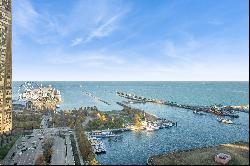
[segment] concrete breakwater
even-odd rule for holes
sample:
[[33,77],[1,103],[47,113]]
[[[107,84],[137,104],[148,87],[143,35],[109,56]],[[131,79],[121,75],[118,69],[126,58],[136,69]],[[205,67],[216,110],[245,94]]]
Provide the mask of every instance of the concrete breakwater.
[[112,105],[106,101],[102,100],[102,99],[95,96],[89,92],[83,92],[90,97],[91,97],[96,100],[104,103],[108,105]]
[[[196,106],[184,104],[179,104],[175,102],[167,101],[156,99],[151,99],[140,96],[136,96],[138,95],[122,92],[116,92],[117,95],[124,98],[131,100],[127,102],[132,104],[135,103],[153,103],[171,106],[171,107],[175,107],[187,109],[199,112],[199,111],[209,113],[211,113],[215,115],[224,116],[228,116],[233,118],[237,118],[240,116],[233,113],[236,111],[238,111],[241,109],[238,107],[234,107],[218,105],[206,106]],[[245,110],[244,112],[246,112]]]

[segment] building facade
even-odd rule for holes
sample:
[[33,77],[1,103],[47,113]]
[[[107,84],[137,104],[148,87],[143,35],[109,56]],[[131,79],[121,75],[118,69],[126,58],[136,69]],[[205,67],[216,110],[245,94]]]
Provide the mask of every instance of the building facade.
[[0,35],[1,33],[0,40],[0,93],[0,134],[7,133],[11,131],[12,129],[12,19],[11,4],[11,0],[0,0]]

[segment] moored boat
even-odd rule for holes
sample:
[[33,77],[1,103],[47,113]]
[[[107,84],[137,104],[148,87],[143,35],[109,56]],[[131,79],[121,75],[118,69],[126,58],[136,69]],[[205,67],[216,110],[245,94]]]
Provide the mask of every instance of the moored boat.
[[217,118],[218,121],[226,124],[233,124],[233,121],[229,119],[219,118]]
[[104,131],[106,132],[102,131],[93,131],[88,134],[92,137],[101,138],[112,137],[114,137],[117,136],[110,131]]

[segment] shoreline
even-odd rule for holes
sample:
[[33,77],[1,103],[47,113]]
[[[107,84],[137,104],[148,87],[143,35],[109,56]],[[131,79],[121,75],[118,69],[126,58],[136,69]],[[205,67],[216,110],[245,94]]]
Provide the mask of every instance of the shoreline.
[[214,161],[214,156],[218,154],[219,153],[224,153],[228,154],[232,156],[232,160],[227,164],[232,165],[249,165],[249,142],[237,141],[237,142],[221,144],[213,146],[202,147],[198,148],[182,150],[172,151],[174,152],[168,152],[148,157],[147,161],[147,165],[198,165],[204,165],[204,164],[208,165],[212,165],[219,164]]

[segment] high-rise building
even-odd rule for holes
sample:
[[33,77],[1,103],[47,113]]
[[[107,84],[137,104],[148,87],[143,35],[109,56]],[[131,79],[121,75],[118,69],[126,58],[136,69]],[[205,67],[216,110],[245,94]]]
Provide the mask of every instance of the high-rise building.
[[0,0],[0,35],[1,33],[0,40],[0,93],[0,134],[5,133],[7,133],[12,130],[12,19],[11,4],[11,0]]

